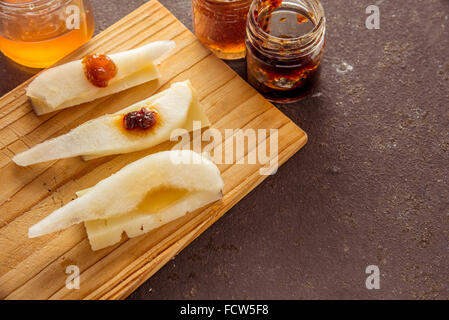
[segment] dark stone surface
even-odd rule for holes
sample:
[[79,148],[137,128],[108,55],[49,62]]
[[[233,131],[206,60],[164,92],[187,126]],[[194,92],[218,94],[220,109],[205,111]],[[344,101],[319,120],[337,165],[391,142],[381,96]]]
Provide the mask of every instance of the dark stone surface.
[[[309,143],[283,166],[275,176],[269,178],[129,297],[133,299],[270,298],[276,299],[359,298],[389,299],[393,298],[448,299],[449,257],[448,252],[449,222],[448,162],[449,140],[449,2],[445,0],[369,1],[351,0],[339,1],[323,0],[328,22],[328,43],[320,81],[313,94],[297,104],[278,107],[309,134]],[[135,0],[93,0],[98,32],[130,12],[144,2]],[[0,61],[0,93],[5,93],[30,76],[1,56]],[[184,23],[191,29],[190,1],[161,0]],[[365,26],[365,8],[371,4],[378,4],[381,11],[381,30],[367,30]],[[365,268],[370,264],[378,265],[381,272],[381,290],[366,290],[365,285]],[[244,63],[234,61],[231,66],[244,76]],[[341,72],[347,64],[353,67],[353,71]]]

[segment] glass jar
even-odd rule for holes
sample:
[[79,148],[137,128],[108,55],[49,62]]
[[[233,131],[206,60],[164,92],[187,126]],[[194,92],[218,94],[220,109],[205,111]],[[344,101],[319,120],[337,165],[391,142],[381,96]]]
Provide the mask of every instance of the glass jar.
[[90,0],[0,0],[0,49],[5,56],[22,65],[35,68],[44,68],[50,66],[91,39],[94,29],[94,21]]
[[196,36],[220,58],[230,60],[245,58],[245,33],[247,16],[252,0],[192,0],[193,18],[193,24]]
[[247,58],[247,75],[249,83],[265,96],[269,101],[281,103],[289,103],[297,101],[310,92],[319,75],[319,66],[323,56],[326,39],[325,34],[326,24],[323,8],[319,0],[255,0],[251,6],[248,17],[246,36]]

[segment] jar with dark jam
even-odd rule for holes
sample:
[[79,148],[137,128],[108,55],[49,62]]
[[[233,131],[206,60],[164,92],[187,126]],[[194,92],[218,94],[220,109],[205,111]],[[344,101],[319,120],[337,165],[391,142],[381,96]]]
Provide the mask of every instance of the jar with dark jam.
[[247,17],[252,0],[192,0],[193,18],[193,24],[195,33],[199,40],[216,54],[219,58],[229,60],[241,59],[245,57],[245,33]]
[[319,0],[255,0],[249,10],[246,34],[247,60],[247,74],[249,83],[272,102],[285,103],[291,103],[299,100],[309,93],[313,87],[319,75],[319,66],[323,56],[326,41],[325,32],[325,20],[323,8]]

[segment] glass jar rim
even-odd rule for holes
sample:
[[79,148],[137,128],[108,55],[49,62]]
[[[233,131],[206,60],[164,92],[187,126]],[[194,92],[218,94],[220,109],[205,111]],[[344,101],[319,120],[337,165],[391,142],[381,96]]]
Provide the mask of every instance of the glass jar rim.
[[[217,15],[231,16],[243,10],[248,10],[253,0],[193,0],[193,2],[197,2],[197,5],[205,8],[212,11]],[[218,11],[214,11],[221,6],[230,6],[226,10],[222,12]]]
[[46,9],[57,4],[61,6],[72,1],[73,0],[32,0],[24,2],[20,2],[16,3],[0,0],[0,9],[4,9],[12,11],[19,11],[28,10],[37,11]]
[[207,2],[220,3],[221,5],[221,3],[225,4],[226,3],[230,4],[233,3],[245,3],[253,1],[251,0],[203,0]]
[[313,39],[316,35],[324,26],[325,22],[324,9],[320,1],[318,0],[312,0],[317,7],[318,11],[321,13],[319,21],[315,25],[313,29],[307,33],[298,37],[283,38],[271,35],[263,30],[262,28],[258,27],[258,22],[254,14],[256,12],[255,7],[258,1],[253,1],[250,8],[249,13],[249,18],[253,20],[258,29],[268,40],[282,42],[285,44],[297,42],[305,43],[304,42],[305,39]]

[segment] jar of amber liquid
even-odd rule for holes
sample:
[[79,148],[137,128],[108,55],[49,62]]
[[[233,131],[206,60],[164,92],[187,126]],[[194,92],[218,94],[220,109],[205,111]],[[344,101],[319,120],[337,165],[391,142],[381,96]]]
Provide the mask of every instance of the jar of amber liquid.
[[90,0],[0,0],[0,49],[4,55],[18,63],[29,67],[38,68],[49,67],[59,60],[85,43],[92,37],[94,29],[94,21]]
[[252,0],[192,0],[193,18],[194,31],[199,40],[213,51],[219,58],[230,60],[240,59],[245,57],[245,33],[247,16]]
[[315,84],[319,74],[319,66],[323,56],[326,39],[325,34],[325,20],[323,7],[318,0],[255,0],[249,11],[246,36],[247,58],[247,75],[249,83],[271,101],[281,103],[291,103],[299,100],[309,93]]

